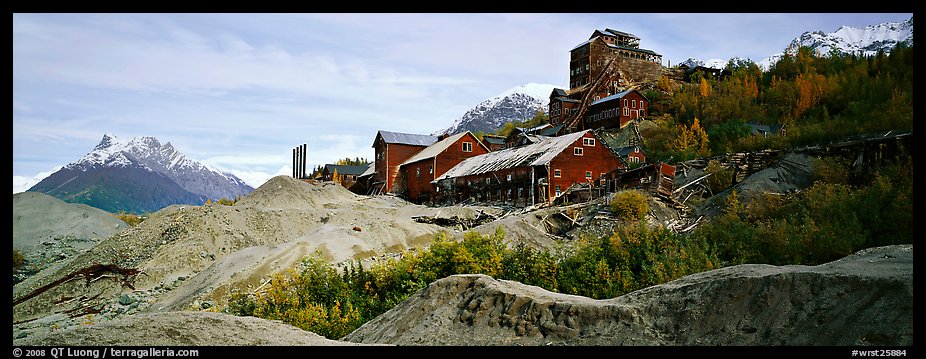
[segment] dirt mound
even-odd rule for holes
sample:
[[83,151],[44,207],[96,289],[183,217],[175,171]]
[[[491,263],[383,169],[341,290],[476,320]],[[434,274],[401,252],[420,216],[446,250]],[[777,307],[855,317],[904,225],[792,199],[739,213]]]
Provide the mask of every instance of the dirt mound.
[[237,205],[270,209],[281,208],[304,208],[308,207],[321,208],[328,204],[341,203],[356,201],[362,197],[353,193],[333,182],[318,181],[311,183],[280,175],[272,178],[246,196],[240,199]]
[[342,339],[350,342],[408,345],[800,345],[913,345],[913,249],[910,244],[865,250],[833,262],[817,266],[740,265],[697,274],[605,301],[550,292],[540,288],[480,275],[457,275],[434,282],[398,306],[362,326]]
[[755,199],[761,199],[762,193],[787,194],[812,186],[812,161],[814,157],[801,153],[789,153],[770,167],[746,177],[743,181],[709,198],[697,209],[698,213],[712,216],[720,212],[728,195],[734,190],[739,194],[742,203],[748,203]]
[[59,267],[83,252],[91,248],[106,238],[127,228],[127,224],[108,212],[82,204],[72,204],[42,193],[34,192],[13,193],[13,248],[18,250],[24,255],[26,265],[14,271],[14,284],[35,275],[40,276],[46,275],[41,271],[51,267]]
[[[424,215],[448,215],[447,210],[414,205],[400,199],[388,196],[372,197],[355,195],[334,184],[302,182],[285,177],[276,177],[232,206],[214,204],[202,206],[170,206],[152,214],[142,223],[110,237],[65,265],[57,266],[48,276],[18,284],[14,287],[13,304],[14,329],[29,327],[28,323],[47,316],[64,314],[69,318],[58,322],[63,327],[79,325],[82,316],[92,314],[110,319],[141,312],[187,310],[196,310],[223,305],[229,293],[235,291],[253,291],[267,282],[272,274],[296,263],[306,256],[318,251],[332,263],[378,257],[429,244],[436,233],[447,229],[436,225],[415,222],[412,217]],[[451,214],[461,217],[476,209],[459,208]],[[129,304],[119,303],[124,295],[133,299]]]
[[330,340],[318,335],[278,321],[273,321],[252,317],[238,317],[220,313],[198,312],[176,312],[174,313],[141,314],[95,324],[87,324],[71,328],[51,331],[14,340],[14,346],[144,346],[283,346],[306,345],[318,346],[329,345],[357,345],[353,343]]

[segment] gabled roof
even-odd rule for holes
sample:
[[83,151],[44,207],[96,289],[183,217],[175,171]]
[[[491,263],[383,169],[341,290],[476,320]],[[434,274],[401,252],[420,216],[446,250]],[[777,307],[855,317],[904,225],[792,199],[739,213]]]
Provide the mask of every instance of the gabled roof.
[[546,128],[539,132],[539,135],[544,136],[551,136],[549,137],[555,136],[564,126],[565,128],[565,123],[555,126],[551,126],[553,127]]
[[581,131],[558,137],[548,137],[538,136],[538,142],[529,145],[502,150],[472,157],[461,162],[436,179],[435,181],[452,178],[480,174],[517,167],[546,165],[559,154],[568,148],[575,142],[589,131]]
[[375,167],[373,163],[370,163],[367,167],[367,169],[359,176],[357,177],[364,177],[369,176],[375,174]]
[[484,135],[483,138],[483,142],[485,142],[498,145],[500,144],[504,144],[505,143],[505,139],[504,137],[489,135]]
[[609,33],[616,36],[631,37],[639,40],[640,38],[632,34],[612,29],[608,28],[606,28],[604,32]]
[[613,95],[608,96],[592,102],[589,106],[591,106],[608,101],[619,99],[625,96],[633,91],[636,91],[631,89],[632,90],[626,90]]
[[[450,136],[431,145],[412,156],[402,163],[400,166],[420,161],[426,159],[435,157],[444,151],[464,136],[471,133],[467,131]],[[486,147],[477,141],[476,141],[481,146]]]
[[[633,150],[639,148],[640,147],[632,146],[628,146],[626,147],[622,147],[615,150],[616,153],[621,157],[628,157],[626,156],[635,151]],[[639,152],[643,152],[641,148]]]
[[659,56],[663,56],[651,50],[639,48],[628,47],[617,45],[610,44],[606,44],[608,47],[620,49],[637,52],[641,52],[649,54]]
[[[636,52],[641,52],[649,54],[659,56],[663,56],[651,50],[641,48],[629,47],[622,46],[618,45],[609,44],[603,41],[602,42],[607,46],[613,48]],[[595,40],[600,38],[600,36],[594,36],[588,40],[574,47],[570,52],[580,48],[586,45]]]
[[411,134],[392,132],[382,130],[378,130],[377,137],[382,137],[385,142],[389,144],[403,144],[417,146],[429,146],[438,141],[437,137],[428,135]]
[[364,173],[370,166],[369,164],[356,166],[351,165],[347,165],[325,164],[325,170],[329,173],[334,173],[336,170],[339,175],[360,175]]
[[552,92],[550,97],[565,97],[568,95],[566,91],[566,90],[558,88],[554,88]]

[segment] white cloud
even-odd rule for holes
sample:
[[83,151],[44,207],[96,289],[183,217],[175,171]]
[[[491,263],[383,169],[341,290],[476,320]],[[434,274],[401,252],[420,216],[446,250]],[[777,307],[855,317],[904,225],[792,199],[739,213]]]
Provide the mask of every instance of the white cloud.
[[22,176],[13,176],[13,194],[27,191],[30,188],[41,181],[62,168],[63,167],[59,166],[49,171],[42,172],[30,178]]

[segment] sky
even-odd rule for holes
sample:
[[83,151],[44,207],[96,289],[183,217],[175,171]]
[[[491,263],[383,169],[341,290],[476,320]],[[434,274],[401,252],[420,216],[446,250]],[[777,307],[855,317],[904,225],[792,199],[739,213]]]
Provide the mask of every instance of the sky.
[[24,191],[60,167],[81,159],[109,132],[125,142],[136,136],[152,136],[172,144],[187,157],[234,174],[256,188],[274,175],[291,174],[292,148],[307,143],[308,168],[349,157],[373,158],[372,143],[377,130],[429,134],[447,127],[470,108],[509,89],[529,82],[568,87],[569,50],[588,39],[595,29],[612,28],[639,36],[641,47],[662,54],[665,67],[685,60],[742,57],[758,62],[780,51],[805,31],[833,32],[843,25],[857,27],[910,19],[913,13],[659,14],[532,13],[468,14],[273,14],[263,13],[73,14],[13,13],[13,193]]

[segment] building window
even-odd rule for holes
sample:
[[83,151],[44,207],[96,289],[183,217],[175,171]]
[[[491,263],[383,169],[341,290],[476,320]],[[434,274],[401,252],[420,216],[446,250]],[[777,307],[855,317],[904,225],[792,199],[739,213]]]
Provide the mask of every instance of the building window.
[[486,178],[485,180],[486,184],[490,184],[490,178]]
[[628,99],[624,99],[623,101],[624,103],[624,107],[627,107],[628,105]]
[[416,178],[420,178],[420,167],[418,168],[416,168]]
[[511,182],[512,178],[512,174],[507,174],[506,179],[509,182]]
[[639,148],[637,147],[634,148],[634,153],[639,153]]
[[640,118],[644,117],[644,111],[645,110],[641,109],[639,111],[639,117],[642,117]]
[[560,196],[561,194],[561,187],[559,186],[555,186],[555,196]]
[[632,102],[631,103],[633,108],[636,108],[636,100],[632,100]]
[[429,166],[429,174],[432,174],[432,176],[434,172],[433,169],[433,165]]
[[557,178],[561,177],[561,170],[557,169],[555,170],[554,171],[554,177]]
[[586,171],[585,176],[587,180],[591,180],[592,178],[592,172],[590,171]]
[[595,146],[595,139],[593,138],[583,138],[583,145],[586,146]]
[[577,156],[583,156],[583,148],[579,147],[575,147],[574,150],[574,155]]
[[462,151],[465,152],[472,152],[472,143],[470,142],[463,142],[462,145]]
[[624,111],[623,116],[629,116],[629,108],[625,107],[623,113]]

